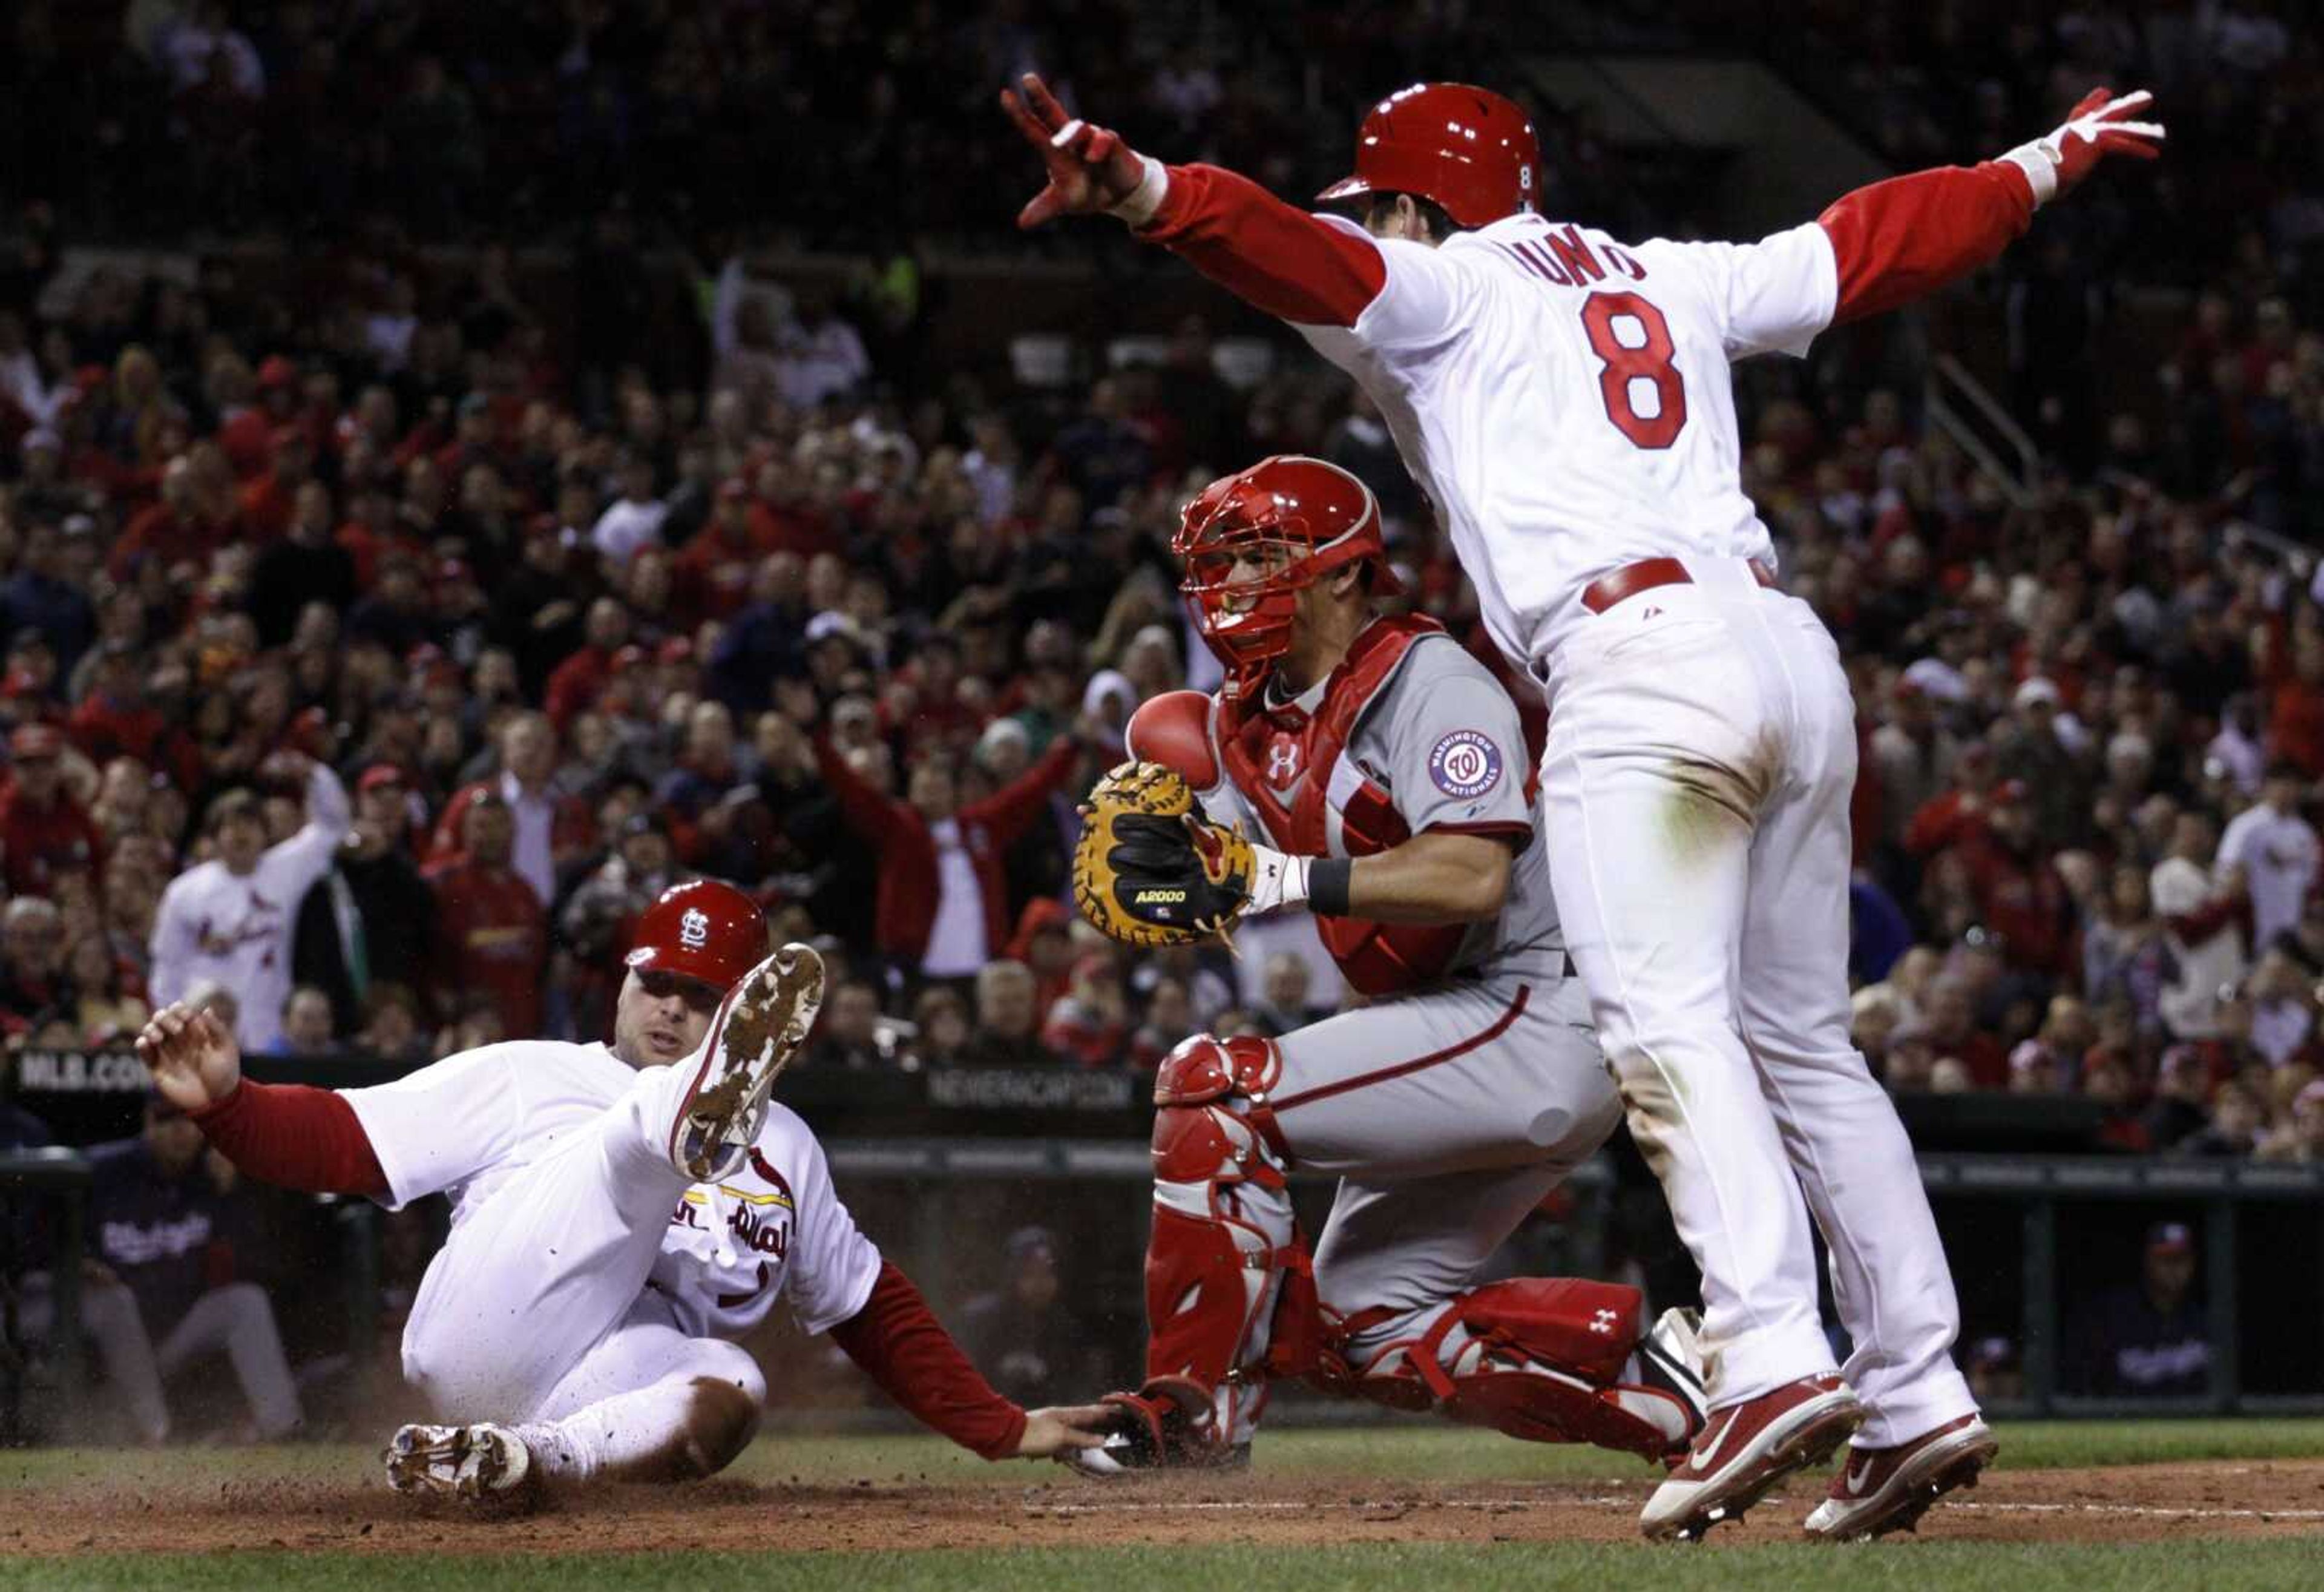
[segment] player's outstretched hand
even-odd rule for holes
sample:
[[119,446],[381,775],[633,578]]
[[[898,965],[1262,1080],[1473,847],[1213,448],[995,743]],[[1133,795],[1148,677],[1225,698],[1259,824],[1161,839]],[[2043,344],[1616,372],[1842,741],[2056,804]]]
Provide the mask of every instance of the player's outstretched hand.
[[1016,1457],[1028,1458],[1055,1458],[1068,1450],[1101,1447],[1108,1439],[1107,1424],[1115,1414],[1104,1404],[1035,1409],[1028,1412],[1024,1431],[1016,1451]]
[[156,1012],[138,1034],[134,1046],[161,1096],[181,1109],[193,1110],[226,1097],[240,1081],[239,1051],[234,1037],[213,1013],[176,1003]]
[[1024,229],[1037,228],[1061,215],[1093,215],[1109,212],[1136,194],[1145,175],[1145,163],[1116,134],[1068,116],[1038,75],[1028,73],[1021,79],[1021,94],[1004,88],[1000,97],[1002,109],[1042,157],[1047,172],[1047,184],[1022,209],[1017,222]]
[[2167,132],[2162,124],[2137,118],[2153,106],[2153,95],[2144,89],[2116,97],[2109,88],[2092,89],[2076,105],[2064,124],[2048,136],[2010,152],[2006,157],[2024,170],[2039,204],[2072,190],[2104,157],[2119,155],[2150,162],[2159,157]]

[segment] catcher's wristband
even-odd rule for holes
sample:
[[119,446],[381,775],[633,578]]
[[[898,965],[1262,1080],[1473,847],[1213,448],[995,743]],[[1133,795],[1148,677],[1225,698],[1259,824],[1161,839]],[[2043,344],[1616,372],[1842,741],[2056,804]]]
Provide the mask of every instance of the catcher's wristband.
[[1311,912],[1322,916],[1345,916],[1350,914],[1350,898],[1353,858],[1320,858],[1311,862],[1307,875],[1308,902]]

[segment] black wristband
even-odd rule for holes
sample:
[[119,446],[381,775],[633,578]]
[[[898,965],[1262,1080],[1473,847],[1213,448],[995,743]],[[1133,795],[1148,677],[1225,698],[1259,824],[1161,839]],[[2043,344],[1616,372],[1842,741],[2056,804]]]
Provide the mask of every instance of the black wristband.
[[1308,874],[1308,902],[1311,913],[1326,916],[1349,915],[1352,858],[1318,858],[1312,861]]

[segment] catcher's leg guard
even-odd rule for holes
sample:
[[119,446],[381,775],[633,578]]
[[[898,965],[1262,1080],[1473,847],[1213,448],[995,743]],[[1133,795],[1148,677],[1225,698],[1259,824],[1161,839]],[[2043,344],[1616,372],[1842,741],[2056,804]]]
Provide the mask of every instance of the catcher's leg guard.
[[1660,1461],[1689,1442],[1702,1421],[1697,1367],[1683,1365],[1670,1372],[1666,1331],[1658,1327],[1654,1346],[1641,1342],[1641,1294],[1634,1288],[1590,1281],[1518,1279],[1489,1284],[1434,1308],[1397,1315],[1383,1310],[1359,1311],[1342,1321],[1322,1379],[1336,1390],[1405,1410],[1434,1410],[1455,1421],[1490,1427],[1526,1441],[1583,1441]]
[[1248,1036],[1221,1041],[1201,1035],[1185,1041],[1166,1059],[1157,1074],[1152,1152],[1157,1176],[1155,1213],[1146,1273],[1149,1378],[1188,1378],[1211,1394],[1214,1441],[1233,1448],[1248,1443],[1264,1406],[1269,1377],[1306,1375],[1318,1361],[1320,1320],[1306,1245],[1296,1227],[1284,1180],[1289,1160],[1266,1103],[1280,1072],[1280,1056],[1272,1041]]

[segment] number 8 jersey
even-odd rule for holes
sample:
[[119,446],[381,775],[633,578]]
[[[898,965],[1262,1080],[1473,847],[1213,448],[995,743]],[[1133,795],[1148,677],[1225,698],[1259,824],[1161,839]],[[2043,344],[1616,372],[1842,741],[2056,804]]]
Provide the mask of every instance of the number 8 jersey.
[[1541,680],[1546,661],[1585,614],[1580,596],[1597,577],[1649,558],[1692,556],[1772,560],[1772,541],[1740,484],[1740,452],[1728,364],[1764,351],[1800,355],[1825,327],[1908,301],[1987,261],[2031,222],[2034,194],[2017,165],[1993,162],[1916,173],[1846,194],[1817,220],[1752,243],[1620,243],[1600,232],[1523,211],[1430,244],[1373,237],[1348,219],[1299,211],[1231,172],[1204,165],[1166,167],[1167,181],[1128,218],[1142,239],[1167,246],[1249,302],[1293,324],[1321,353],[1352,375],[1381,409],[1406,463],[1444,521],[1498,646]]
[[1772,560],[1771,539],[1739,483],[1739,444],[1728,362],[1767,350],[1801,354],[1831,318],[1836,295],[1832,248],[1813,222],[1755,245],[1646,243],[1631,248],[1594,232],[1521,213],[1436,245],[1366,238],[1386,264],[1385,284],[1351,327],[1298,326],[1304,337],[1370,393],[1477,584],[1484,618],[1498,645],[1514,660],[1542,660],[1583,616],[1579,594],[1597,576],[1644,559],[1683,553]]

